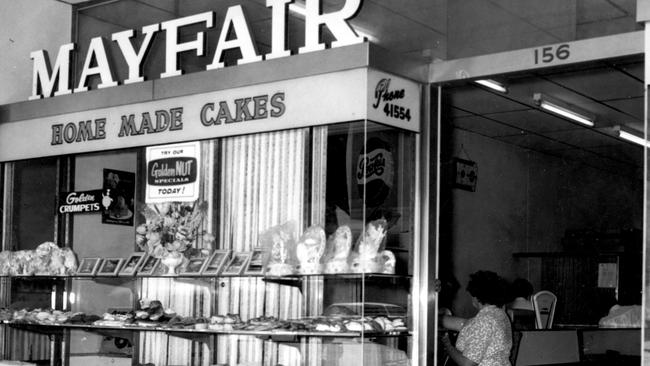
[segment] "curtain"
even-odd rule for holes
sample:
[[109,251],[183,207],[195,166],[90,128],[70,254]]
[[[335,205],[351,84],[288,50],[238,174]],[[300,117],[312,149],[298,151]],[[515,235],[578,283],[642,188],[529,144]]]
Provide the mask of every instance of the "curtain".
[[[302,129],[233,137],[224,139],[221,152],[220,227],[219,245],[223,249],[230,249],[234,252],[249,252],[258,245],[258,235],[266,229],[290,220],[295,221],[297,229],[301,232],[305,222],[306,200],[305,196],[307,162],[306,157],[309,133],[309,129]],[[303,299],[298,288],[265,282],[260,278],[222,278],[217,294],[218,302],[217,312],[221,314],[238,313],[243,321],[260,316],[271,316],[282,319],[298,318],[302,315]],[[296,348],[271,342],[266,342],[250,336],[233,337],[219,336],[216,350],[217,362],[231,364],[300,365],[300,354]]]

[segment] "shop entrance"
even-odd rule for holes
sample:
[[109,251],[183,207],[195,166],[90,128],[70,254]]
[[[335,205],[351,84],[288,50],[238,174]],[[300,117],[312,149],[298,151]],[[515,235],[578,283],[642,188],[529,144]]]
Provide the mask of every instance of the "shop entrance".
[[[643,224],[644,158],[642,145],[624,138],[631,136],[643,139],[644,115],[644,62],[642,54],[607,58],[555,67],[511,72],[489,77],[497,85],[487,86],[474,79],[441,83],[440,144],[440,177],[439,270],[442,287],[437,306],[448,308],[456,315],[469,318],[476,314],[466,287],[470,274],[480,270],[495,271],[509,282],[521,277],[531,283],[534,291],[548,290],[558,296],[552,328],[567,331],[564,352],[550,352],[538,339],[533,348],[525,342],[533,335],[544,338],[533,322],[525,329],[515,323],[515,345],[512,359],[514,365],[602,360],[607,357],[618,357],[612,364],[640,364]],[[612,333],[608,327],[628,328],[628,332]],[[566,112],[580,114],[580,120]],[[444,360],[443,350],[437,359]]]

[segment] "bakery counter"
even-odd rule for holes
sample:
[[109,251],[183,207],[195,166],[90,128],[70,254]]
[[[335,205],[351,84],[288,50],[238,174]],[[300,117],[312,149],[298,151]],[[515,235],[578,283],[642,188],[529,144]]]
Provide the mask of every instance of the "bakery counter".
[[193,274],[153,274],[123,275],[118,274],[100,275],[81,275],[77,274],[63,275],[37,274],[28,275],[24,274],[20,275],[0,275],[0,278],[10,278],[28,280],[36,280],[93,279],[98,280],[110,278],[130,279],[143,278],[203,278],[207,279],[222,278],[261,278],[269,282],[276,282],[299,283],[311,279],[315,279],[362,280],[376,282],[384,282],[392,284],[405,284],[409,285],[412,278],[411,275],[390,274],[367,272],[363,273],[313,274],[296,274],[281,276],[274,276],[262,274],[223,274],[215,275]]
[[575,325],[577,326],[564,326],[560,328],[544,330],[522,330],[514,332],[513,359],[513,366],[544,365],[640,365],[641,353],[641,328],[601,328]]

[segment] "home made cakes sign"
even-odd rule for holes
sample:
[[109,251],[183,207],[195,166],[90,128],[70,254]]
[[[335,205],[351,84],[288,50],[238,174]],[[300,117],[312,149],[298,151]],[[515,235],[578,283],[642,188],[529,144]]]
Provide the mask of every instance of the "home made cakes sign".
[[[88,81],[90,77],[98,77],[100,81],[97,87],[101,89],[116,86],[120,83],[129,84],[145,81],[142,70],[149,50],[157,38],[163,38],[165,58],[164,71],[159,77],[166,78],[180,75],[184,72],[178,62],[178,56],[185,52],[193,52],[199,57],[206,55],[206,33],[202,30],[197,31],[194,37],[183,35],[188,41],[181,41],[179,36],[182,30],[192,27],[204,26],[205,30],[220,27],[220,34],[211,63],[206,66],[206,70],[225,68],[223,60],[224,52],[237,49],[241,54],[236,64],[243,64],[289,56],[291,52],[287,48],[287,13],[291,6],[296,7],[292,0],[266,0],[266,5],[271,17],[271,51],[263,56],[257,52],[247,19],[240,4],[227,8],[223,22],[219,25],[215,24],[215,12],[211,11],[146,26],[142,28],[140,37],[142,41],[138,47],[134,46],[136,30],[127,30],[111,34],[111,40],[117,44],[121,55],[111,55],[115,57],[122,57],[128,68],[128,77],[123,80],[115,80],[113,69],[107,50],[107,41],[100,36],[91,39],[82,69],[76,85],[71,85],[73,79],[70,74],[71,62],[76,47],[74,43],[65,44],[60,47],[54,63],[50,59],[46,50],[32,51],[33,69],[31,100],[88,91]],[[325,49],[325,45],[320,40],[321,27],[326,27],[336,40],[330,46],[335,47],[361,43],[365,40],[357,34],[347,22],[360,10],[361,0],[346,0],[340,10],[330,13],[320,14],[322,0],[305,0],[304,9],[300,8],[305,20],[304,34],[305,44],[297,52],[306,53]]]
[[[201,124],[205,127],[220,125],[230,125],[242,122],[282,117],[285,111],[285,92],[276,92],[272,94],[253,95],[214,102],[207,102],[200,107],[192,108],[192,119],[196,119],[197,113]],[[135,113],[123,113],[119,115],[119,123],[116,117],[112,126],[118,127],[116,132],[118,138],[133,136],[144,136],[168,131],[172,132],[183,130],[185,108],[181,106],[161,109],[153,104],[151,109]],[[50,145],[54,146],[59,145],[106,139],[107,116],[93,119],[82,120],[78,122],[56,123],[51,125],[51,138]],[[186,106],[193,105],[186,102]]]

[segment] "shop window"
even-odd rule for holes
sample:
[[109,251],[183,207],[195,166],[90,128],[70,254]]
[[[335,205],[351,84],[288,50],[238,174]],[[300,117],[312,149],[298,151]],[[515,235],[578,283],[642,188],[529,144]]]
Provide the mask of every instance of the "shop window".
[[[70,177],[58,176],[57,158],[11,163],[14,176],[12,250],[33,249],[45,241],[55,241],[55,225],[58,215],[53,197],[60,195],[60,181],[70,180],[73,191],[102,190],[102,205],[117,198],[108,194],[107,179],[119,175],[121,181],[130,181],[132,193],[124,195],[123,210],[104,209],[109,213],[117,212],[126,219],[106,218],[102,212],[67,214],[63,230],[69,230],[70,244],[80,261],[92,258],[126,258],[149,247],[138,247],[136,230],[149,221],[151,212],[164,212],[171,207],[201,207],[203,214],[198,236],[191,242],[192,260],[216,249],[234,254],[258,251],[270,229],[286,230],[295,242],[290,266],[305,268],[309,263],[297,253],[300,239],[311,228],[330,239],[343,227],[349,228],[348,246],[344,269],[326,267],[329,253],[321,252],[313,269],[276,281],[245,270],[226,277],[169,275],[170,270],[162,263],[148,275],[124,278],[113,273],[67,278],[45,277],[41,280],[13,277],[10,300],[16,308],[53,308],[98,315],[125,312],[142,308],[144,301],[157,301],[182,319],[206,319],[218,315],[235,314],[243,321],[260,318],[265,321],[315,318],[366,317],[386,319],[402,329],[411,326],[411,285],[414,233],[415,134],[373,123],[356,122],[345,124],[262,133],[200,141],[199,199],[185,206],[178,202],[144,203],[148,170],[145,148],[79,154],[71,157]],[[70,364],[109,357],[158,364],[204,364],[241,362],[303,365],[307,356],[296,347],[298,339],[270,343],[262,337],[219,335],[199,343],[178,334],[140,331],[134,338],[71,329],[68,336]],[[331,357],[375,357],[378,351],[382,357],[405,360],[411,347],[407,335],[346,345],[351,350],[339,355],[341,344],[317,337],[308,341]],[[49,353],[35,355],[27,348],[14,351],[12,359],[46,359]],[[369,261],[361,255],[360,247],[377,244],[377,257]],[[28,331],[11,329],[13,339],[34,336]],[[49,352],[47,337],[33,342]],[[34,225],[53,228],[49,230],[33,230]],[[377,274],[373,276],[359,275],[360,271]]]
[[57,158],[45,158],[12,163],[13,169],[13,201],[12,208],[13,218],[11,234],[12,238],[9,249],[18,250],[24,250],[35,249],[41,242],[53,240],[55,228],[55,199],[57,191]]

